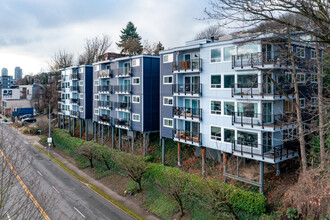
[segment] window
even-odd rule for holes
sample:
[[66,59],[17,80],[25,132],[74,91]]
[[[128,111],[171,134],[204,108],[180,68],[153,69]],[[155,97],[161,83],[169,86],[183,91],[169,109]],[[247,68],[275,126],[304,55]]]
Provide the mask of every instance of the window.
[[214,48],[216,49],[211,49],[211,63],[220,62],[221,62],[221,48]]
[[311,52],[311,59],[316,59],[316,51],[312,49]]
[[257,148],[258,146],[258,134],[256,133],[249,132],[237,131],[237,144],[242,145],[251,146]]
[[135,103],[140,103],[140,96],[134,95],[132,97],[132,102]]
[[163,83],[166,84],[173,84],[173,76],[164,76],[163,79]]
[[303,73],[297,73],[297,82],[300,83],[305,83],[305,74]]
[[311,97],[311,106],[313,107],[317,107],[318,105],[318,101],[317,97]]
[[235,141],[235,131],[230,129],[224,129],[224,142],[226,142],[231,143]]
[[83,68],[79,68],[79,73],[83,73]]
[[79,86],[83,86],[84,84],[83,80],[79,81]]
[[173,62],[173,54],[167,54],[163,56],[163,63],[168,63]]
[[84,110],[83,106],[79,106],[79,112],[83,112]]
[[99,115],[99,109],[98,108],[94,108],[94,113],[95,115]]
[[305,58],[305,49],[303,48],[297,47],[296,50],[296,56],[298,57]]
[[94,83],[95,86],[99,86],[99,80],[95,80]]
[[163,100],[163,105],[168,106],[173,106],[173,97],[164,97]]
[[99,95],[98,94],[94,94],[94,100],[99,100]]
[[211,75],[211,88],[221,88],[221,75]]
[[140,114],[134,114],[133,112],[132,116],[132,120],[138,122],[140,122]]
[[252,117],[257,118],[258,116],[258,104],[256,103],[242,103],[238,102],[237,105],[238,116],[248,117]]
[[228,115],[232,116],[232,115],[234,112],[235,106],[234,102],[224,102],[224,115]]
[[166,127],[173,128],[173,119],[164,118],[163,121],[163,126]]
[[84,98],[84,94],[82,93],[79,94],[79,99],[83,99]]
[[221,101],[211,101],[211,114],[217,115],[221,115]]
[[300,107],[301,108],[305,108],[305,98],[301,98],[299,99]]
[[248,44],[244,45],[238,46],[238,55],[246,54],[257,53],[258,51],[258,47],[260,47],[256,44]]
[[238,75],[237,78],[238,88],[258,88],[258,75],[256,74],[250,74],[248,75]]
[[140,77],[133,77],[132,80],[132,84],[135,85],[140,85]]
[[221,128],[219,127],[211,126],[211,140],[221,141]]
[[140,66],[140,59],[133,59],[132,61],[132,65],[133,67]]
[[291,101],[285,100],[284,103],[284,108],[283,106],[284,112],[293,112],[293,102]]
[[224,47],[223,51],[224,53],[224,61],[231,61],[232,59],[232,55],[235,55],[235,46],[232,46],[228,47]]
[[235,80],[235,76],[233,75],[224,75],[224,88],[234,88]]
[[100,67],[99,65],[95,65],[94,67],[94,71],[99,71]]
[[313,83],[317,83],[317,74],[311,74],[310,77],[310,82]]

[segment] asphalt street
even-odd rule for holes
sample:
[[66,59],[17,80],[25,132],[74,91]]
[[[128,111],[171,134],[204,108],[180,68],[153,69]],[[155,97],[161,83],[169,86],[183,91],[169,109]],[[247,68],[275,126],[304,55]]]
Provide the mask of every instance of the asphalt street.
[[[11,144],[15,143],[19,148],[22,153],[22,159],[26,168],[20,175],[24,183],[30,190],[42,207],[45,207],[47,215],[52,219],[59,219],[63,220],[70,219],[87,219],[98,220],[109,219],[120,220],[133,219],[133,218],[111,203],[93,191],[85,184],[81,182],[64,170],[33,146],[30,146],[29,143],[17,134],[6,125],[0,125],[0,132],[6,136],[6,141]],[[22,194],[24,191],[22,188]]]

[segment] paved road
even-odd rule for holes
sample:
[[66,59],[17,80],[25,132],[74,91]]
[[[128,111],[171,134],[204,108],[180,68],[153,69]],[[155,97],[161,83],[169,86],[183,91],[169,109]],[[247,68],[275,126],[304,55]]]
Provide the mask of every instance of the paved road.
[[[24,140],[12,130],[5,125],[0,125],[0,133],[5,134],[7,141],[14,141],[20,145],[20,149],[23,153],[24,161],[28,166],[21,177],[23,181],[31,190],[32,194],[40,194],[42,192],[47,194],[47,198],[51,198],[51,202],[55,205],[51,205],[51,209],[46,211],[48,215],[51,219],[59,219],[63,220],[68,219],[89,219],[93,220],[112,219],[116,220],[127,219],[134,219],[115,206],[107,201],[90,189],[83,183],[72,176],[64,170],[33,146],[29,146],[28,142]],[[42,207],[42,201],[37,201],[39,202]],[[35,197],[38,200],[38,196]]]

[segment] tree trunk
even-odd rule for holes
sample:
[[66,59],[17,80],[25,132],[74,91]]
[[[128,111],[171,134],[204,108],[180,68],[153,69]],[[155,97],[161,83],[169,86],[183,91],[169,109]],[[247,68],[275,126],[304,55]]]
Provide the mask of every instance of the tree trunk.
[[89,167],[94,168],[93,162],[93,158],[91,158],[89,159],[90,165],[91,166]]
[[304,173],[307,169],[307,162],[306,151],[304,135],[303,123],[300,106],[299,93],[299,89],[297,79],[295,61],[295,57],[292,51],[292,47],[290,34],[288,29],[287,33],[288,39],[289,48],[288,46],[289,53],[292,69],[292,75],[294,87],[295,101],[295,107],[297,114],[298,131],[299,133],[298,137],[300,145],[301,159],[302,169]]
[[142,190],[141,181],[138,181],[138,192],[141,192]]
[[324,119],[323,100],[323,71],[321,62],[321,58],[318,44],[316,41],[315,46],[316,57],[317,69],[317,73],[318,93],[318,104],[319,124],[319,129],[320,149],[320,161],[322,165],[325,161],[326,157],[325,146],[325,140],[324,123]]

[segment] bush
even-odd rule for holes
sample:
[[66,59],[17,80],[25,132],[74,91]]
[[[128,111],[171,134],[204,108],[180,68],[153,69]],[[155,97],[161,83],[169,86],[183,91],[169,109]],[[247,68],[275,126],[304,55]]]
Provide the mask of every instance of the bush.
[[40,144],[41,144],[45,146],[47,145],[47,139],[48,137],[44,135],[43,135],[41,136],[40,137],[40,142],[39,140]]
[[26,128],[25,127],[22,131],[23,134],[25,134],[29,133],[29,130]]

